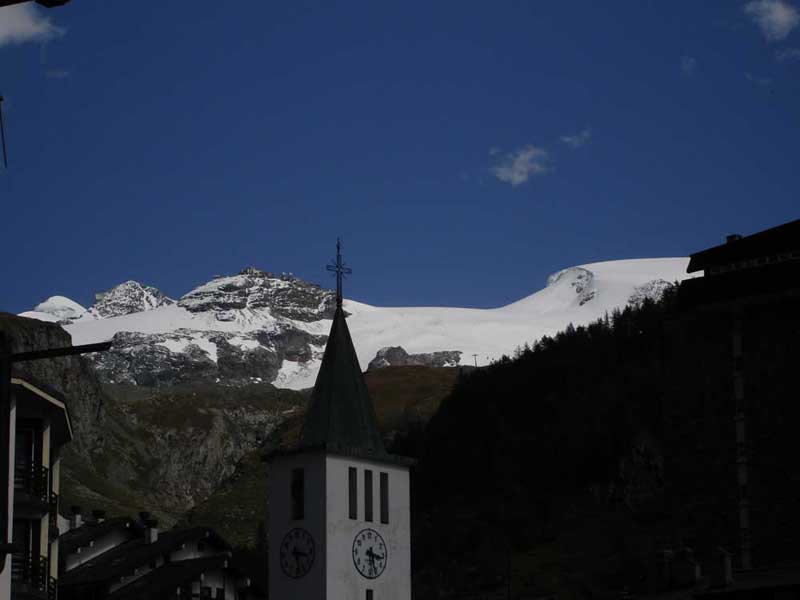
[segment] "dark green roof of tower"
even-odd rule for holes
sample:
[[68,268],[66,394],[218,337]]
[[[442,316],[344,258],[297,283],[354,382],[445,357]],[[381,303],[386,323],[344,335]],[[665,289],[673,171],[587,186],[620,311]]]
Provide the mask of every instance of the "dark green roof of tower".
[[341,306],[337,306],[322,362],[311,397],[302,432],[300,447],[307,449],[316,448],[335,453],[353,454],[382,459],[388,458],[377,423],[375,412],[363,376]]

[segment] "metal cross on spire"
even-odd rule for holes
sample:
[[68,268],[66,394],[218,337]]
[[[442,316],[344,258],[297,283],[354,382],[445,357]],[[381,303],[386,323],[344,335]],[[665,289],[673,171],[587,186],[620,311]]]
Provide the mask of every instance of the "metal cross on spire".
[[342,280],[353,271],[342,261],[341,250],[341,243],[339,238],[337,238],[337,249],[336,262],[331,264],[327,265],[326,270],[336,273],[337,283],[337,308],[341,308],[343,299],[342,290]]

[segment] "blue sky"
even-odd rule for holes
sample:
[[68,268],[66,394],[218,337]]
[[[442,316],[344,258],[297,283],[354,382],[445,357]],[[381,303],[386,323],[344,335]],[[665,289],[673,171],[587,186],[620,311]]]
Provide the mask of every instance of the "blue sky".
[[379,305],[499,306],[541,289],[549,273],[574,264],[624,258],[682,256],[721,242],[728,232],[750,233],[800,217],[798,138],[800,125],[800,4],[786,0],[643,2],[438,2],[434,3],[120,2],[73,0],[62,8],[47,10],[30,3],[0,10],[0,76],[10,167],[0,171],[1,310],[19,312],[56,293],[90,305],[94,293],[131,278],[155,286],[175,297],[218,274],[230,274],[250,265],[333,285],[324,269],[339,234],[354,274],[345,287],[346,296]]

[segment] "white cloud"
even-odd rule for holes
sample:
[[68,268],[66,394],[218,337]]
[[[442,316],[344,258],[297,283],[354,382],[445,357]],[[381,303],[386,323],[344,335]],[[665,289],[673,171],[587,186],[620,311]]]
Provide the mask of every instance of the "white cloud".
[[591,132],[589,129],[585,129],[575,134],[561,136],[561,142],[573,148],[578,148],[588,143],[591,138]]
[[769,42],[783,40],[796,27],[800,24],[800,14],[796,8],[786,0],[752,0],[743,7],[744,12],[749,15],[758,26],[765,37]]
[[494,176],[501,181],[516,186],[523,184],[533,175],[539,175],[548,172],[549,168],[546,163],[550,154],[544,149],[529,144],[508,154],[499,162],[490,169]]
[[777,50],[775,55],[777,61],[783,63],[787,63],[800,62],[800,48],[794,48],[788,47]]
[[48,18],[41,15],[33,3],[23,3],[0,8],[0,46],[47,40],[62,35],[64,31],[52,23]]
[[697,65],[697,61],[695,58],[688,56],[683,56],[681,59],[681,70],[684,75],[688,77],[692,76],[696,69]]

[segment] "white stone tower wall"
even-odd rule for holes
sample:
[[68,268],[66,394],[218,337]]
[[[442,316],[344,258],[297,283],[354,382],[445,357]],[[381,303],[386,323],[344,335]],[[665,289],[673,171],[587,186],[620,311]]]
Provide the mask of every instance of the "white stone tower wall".
[[[269,597],[273,600],[323,600],[325,596],[325,550],[326,540],[325,517],[325,457],[321,454],[295,454],[276,458],[271,461],[268,477],[269,549],[268,563],[269,567]],[[296,527],[304,529],[312,535],[315,543],[315,560],[308,574],[301,578],[295,579],[286,575],[280,566],[279,547],[286,533]],[[291,520],[291,473],[294,468],[304,468],[305,505],[304,518],[300,520]]]
[[[366,600],[366,589],[373,589],[373,600],[411,600],[410,557],[410,493],[408,468],[392,464],[345,457],[328,455],[325,459],[327,495],[326,555],[327,559],[327,600]],[[385,571],[376,579],[367,579],[356,570],[352,556],[353,540],[360,531],[367,528],[377,531],[385,540],[388,550],[388,558]],[[364,521],[364,469],[371,469],[373,473],[373,522]],[[388,472],[389,500],[389,524],[380,523],[380,472]],[[358,519],[349,519],[349,467],[357,467]]]

